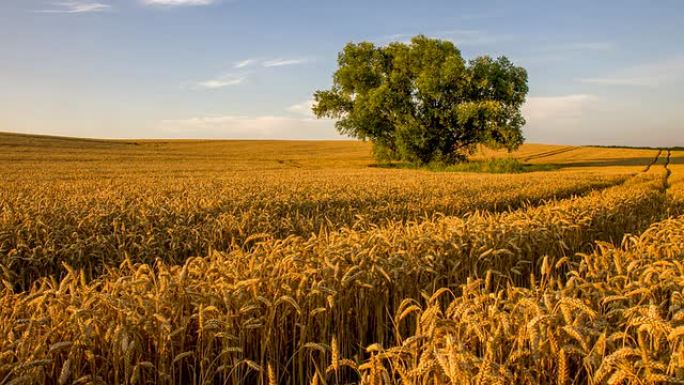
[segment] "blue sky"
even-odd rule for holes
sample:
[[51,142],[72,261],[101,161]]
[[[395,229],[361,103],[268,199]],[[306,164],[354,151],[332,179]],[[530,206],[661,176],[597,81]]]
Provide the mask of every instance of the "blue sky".
[[529,142],[580,144],[684,145],[684,120],[682,90],[684,83],[684,1],[580,1],[568,2],[532,1],[409,1],[105,0],[1,0],[0,13],[0,131],[112,138],[340,138],[330,121],[313,119],[309,110],[312,91],[329,87],[338,51],[349,41],[369,40],[381,44],[419,34],[453,40],[467,59],[483,54],[503,55],[528,69],[530,92],[524,110],[528,123],[524,130]]

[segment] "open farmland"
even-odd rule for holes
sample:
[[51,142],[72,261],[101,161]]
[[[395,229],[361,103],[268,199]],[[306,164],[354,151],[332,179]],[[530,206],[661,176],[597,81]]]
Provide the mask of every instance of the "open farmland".
[[[366,144],[356,142],[102,141],[0,134],[0,263],[3,286],[0,303],[0,367],[0,383],[214,384],[547,384],[648,384],[684,382],[684,270],[681,259],[684,241],[684,152],[525,144],[511,156],[529,164],[552,164],[557,170],[516,174],[451,173],[376,167]],[[509,155],[484,151],[477,156],[484,159]]]

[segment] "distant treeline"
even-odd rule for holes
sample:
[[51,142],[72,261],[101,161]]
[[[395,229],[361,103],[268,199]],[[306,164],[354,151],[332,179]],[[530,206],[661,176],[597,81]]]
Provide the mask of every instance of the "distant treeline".
[[684,150],[684,146],[662,147],[640,146],[615,145],[585,145],[582,147],[593,147],[602,148],[621,149],[619,148],[628,149],[636,149],[653,150],[657,150],[661,149],[677,151]]

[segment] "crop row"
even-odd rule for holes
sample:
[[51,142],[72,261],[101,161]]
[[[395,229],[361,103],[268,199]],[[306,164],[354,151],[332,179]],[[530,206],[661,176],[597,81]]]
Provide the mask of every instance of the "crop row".
[[62,262],[84,270],[89,278],[100,274],[109,266],[118,266],[126,257],[138,262],[152,263],[159,258],[169,263],[181,263],[189,257],[207,254],[210,249],[224,251],[251,245],[246,241],[257,235],[277,239],[295,235],[307,237],[345,227],[361,230],[388,222],[420,220],[438,215],[459,215],[478,210],[503,211],[556,198],[582,194],[622,182],[625,174],[606,175],[578,172],[541,173],[507,176],[414,172],[401,170],[391,173],[380,170],[312,171],[269,173],[245,172],[212,177],[163,178],[138,176],[130,179],[108,178],[84,175],[73,180],[16,178],[8,180],[0,189],[0,266],[4,267],[3,277],[20,288],[27,288],[35,279],[45,276],[59,276],[64,273]]
[[472,280],[461,286],[460,295],[451,298],[449,291],[438,291],[427,301],[407,301],[393,320],[399,324],[408,322],[417,325],[413,334],[405,335],[386,349],[376,344],[367,348],[371,357],[360,365],[335,357],[337,369],[342,361],[366,384],[560,384],[675,384],[684,382],[684,264],[681,258],[684,253],[684,216],[656,223],[641,235],[627,238],[621,248],[603,244],[594,253],[582,255],[580,260],[545,261],[539,280],[528,288],[511,286],[501,290],[493,290],[489,278]]

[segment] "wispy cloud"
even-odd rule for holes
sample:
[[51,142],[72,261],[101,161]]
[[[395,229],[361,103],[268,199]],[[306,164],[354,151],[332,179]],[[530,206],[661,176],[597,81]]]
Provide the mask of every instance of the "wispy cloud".
[[651,87],[656,88],[667,84],[679,81],[684,80],[684,56],[682,56],[655,62],[641,65],[617,71],[613,73],[598,77],[590,77],[577,79],[582,83],[609,86],[620,86]]
[[201,6],[210,5],[216,2],[216,0],[142,0],[143,3],[147,5],[158,6],[167,6],[171,7],[176,6]]
[[295,65],[304,64],[310,61],[310,59],[305,57],[287,58],[279,57],[277,58],[249,58],[235,62],[233,65],[233,68],[238,69],[242,69],[248,67],[256,66],[267,67],[274,67]]
[[512,40],[514,38],[510,35],[498,35],[492,34],[486,31],[476,30],[453,30],[449,31],[439,31],[435,32],[434,36],[444,39],[453,41],[457,45],[463,46],[474,45],[487,45],[499,43]]
[[611,42],[600,41],[598,42],[585,42],[571,43],[566,45],[566,49],[573,50],[606,51],[612,50],[615,48],[615,44]]
[[235,63],[233,67],[237,69],[242,68],[249,66],[253,64],[258,60],[255,59],[246,59]]
[[596,96],[588,94],[569,94],[571,95],[538,97],[528,97],[525,105],[523,106],[522,111],[529,124],[546,125],[552,126],[559,123],[576,120],[586,113],[588,109],[599,100]]
[[505,41],[511,40],[513,36],[507,35],[495,35],[485,31],[479,30],[464,30],[448,30],[426,31],[420,31],[413,33],[399,33],[385,36],[372,40],[380,44],[385,44],[396,41],[406,43],[410,42],[412,37],[421,34],[427,36],[451,41],[458,46],[466,46],[487,45],[499,43]]
[[262,67],[275,67],[292,65],[305,64],[308,60],[304,58],[277,58],[275,59],[267,60],[262,62]]
[[659,76],[634,77],[626,76],[611,76],[607,77],[585,78],[578,79],[580,82],[588,84],[619,86],[632,86],[655,87],[661,83]]
[[212,79],[196,82],[192,84],[192,88],[197,89],[218,89],[226,87],[238,85],[243,83],[250,77],[259,71],[255,69],[250,69],[246,68],[255,66],[266,67],[277,67],[294,65],[306,63],[310,60],[306,58],[291,58],[293,59],[283,58],[268,59],[266,60],[253,58],[249,58],[233,63],[234,72],[227,73]]
[[319,120],[308,118],[295,118],[279,116],[229,116],[197,117],[178,120],[165,120],[159,123],[159,128],[165,137],[196,138],[262,139],[345,139],[336,132],[333,120]]
[[194,84],[194,88],[199,89],[218,89],[230,86],[238,85],[242,83],[246,80],[246,76],[242,75],[226,74],[214,79],[203,81],[198,82]]
[[580,51],[609,51],[615,48],[613,43],[606,41],[587,41],[581,42],[562,42],[545,44],[539,45],[539,52],[557,52]]
[[308,116],[313,117],[312,109],[314,104],[314,100],[310,99],[300,103],[292,105],[287,108],[287,111],[300,115]]
[[67,14],[90,13],[101,12],[106,11],[112,8],[111,5],[98,2],[86,1],[64,1],[60,2],[55,2],[51,3],[52,8],[43,9],[35,11],[41,13],[62,13]]
[[524,128],[524,134],[531,141],[537,141],[547,143],[568,143],[585,144],[589,141],[599,138],[607,143],[612,143],[609,139],[605,138],[605,132],[601,130],[596,130],[598,118],[605,115],[606,101],[591,94],[568,94],[553,96],[538,96],[528,97],[526,104],[522,107],[522,112],[527,122]]

